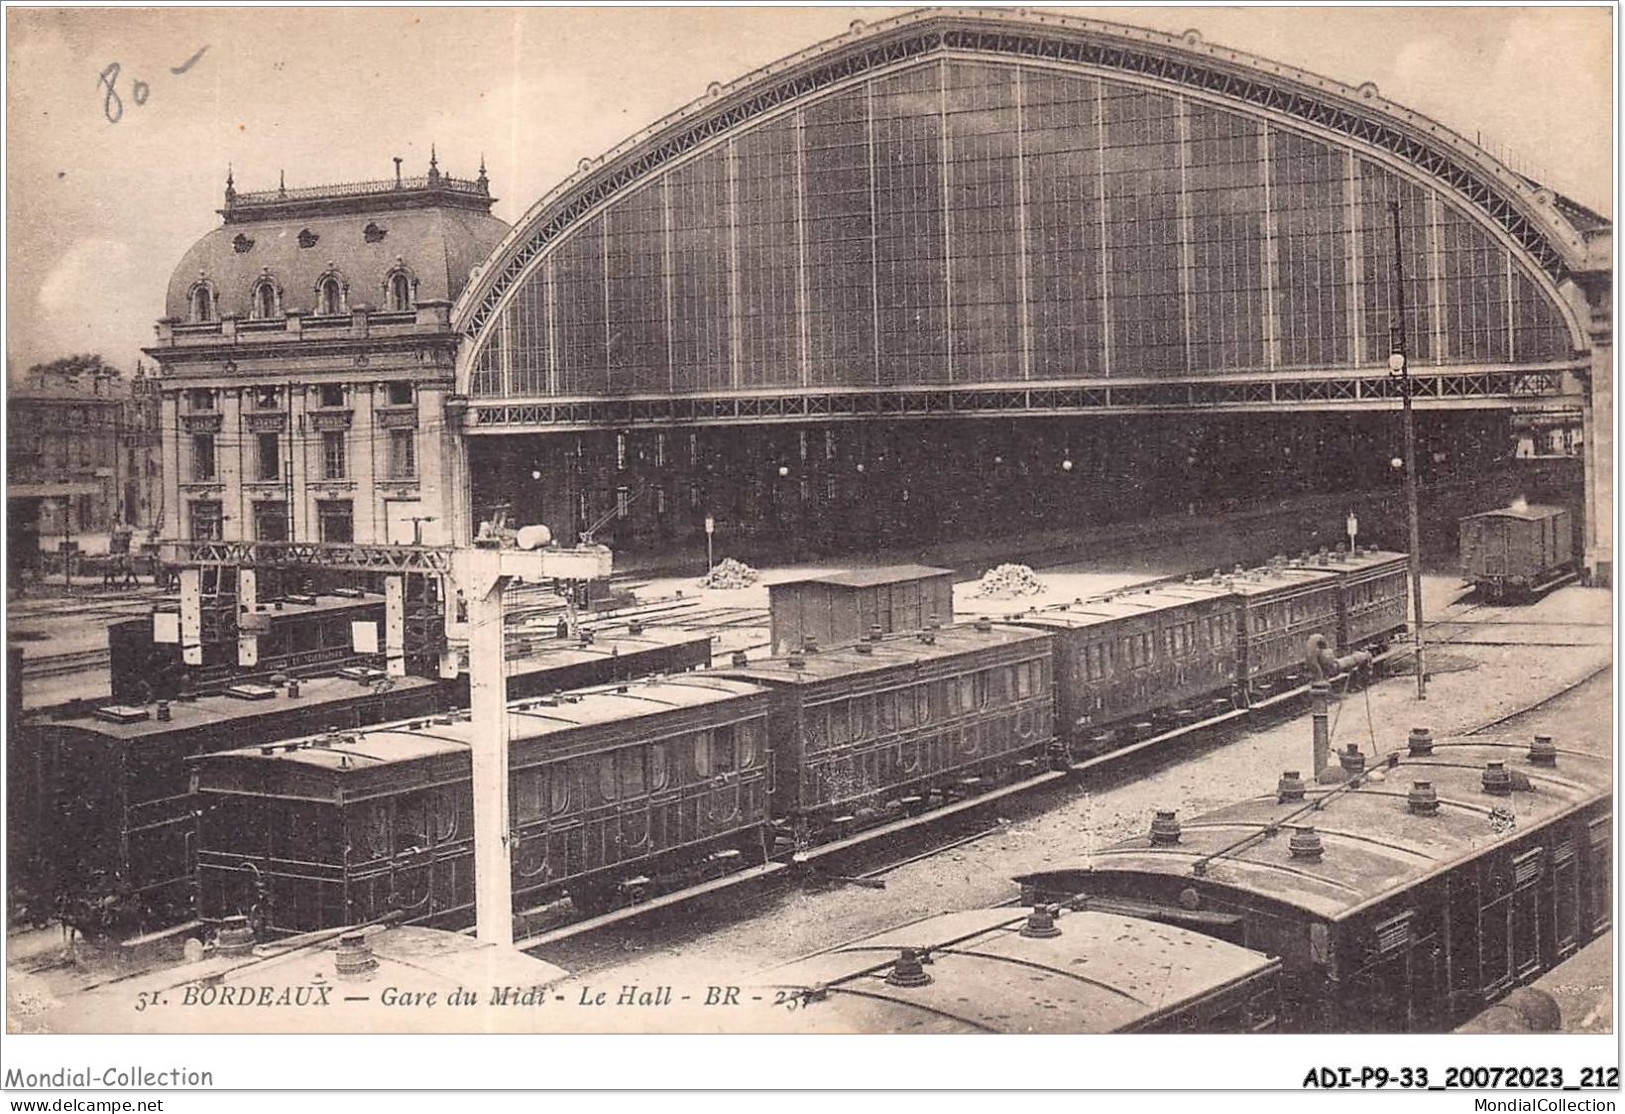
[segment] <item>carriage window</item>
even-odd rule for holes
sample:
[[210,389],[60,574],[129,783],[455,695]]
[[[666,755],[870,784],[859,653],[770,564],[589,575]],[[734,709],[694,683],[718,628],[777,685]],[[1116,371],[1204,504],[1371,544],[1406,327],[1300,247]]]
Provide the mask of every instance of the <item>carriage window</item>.
[[875,732],[874,720],[875,716],[874,697],[865,696],[854,699],[851,703],[853,718],[853,737],[856,742],[872,738]]
[[595,757],[600,798],[605,802],[613,802],[618,798],[615,759],[613,754],[602,754]]
[[566,812],[570,808],[571,798],[571,780],[568,767],[562,764],[550,768],[549,785],[549,800],[551,813],[556,816]]
[[715,729],[712,747],[712,769],[717,774],[732,773],[736,769],[735,756],[735,729],[733,725],[725,725]]
[[1026,698],[1033,695],[1033,684],[1031,672],[1025,665],[1018,665],[1016,669],[1017,693],[1018,698]]
[[397,803],[394,829],[395,843],[394,850],[396,854],[404,854],[421,850],[429,846],[430,842],[427,835],[427,805],[426,794],[419,792],[400,797]]
[[992,692],[996,678],[995,674],[991,671],[982,671],[975,675],[976,691],[976,707],[985,708],[995,701]]
[[617,757],[620,773],[620,789],[623,797],[629,798],[643,795],[647,792],[643,749],[639,747],[630,747],[618,752]]
[[815,750],[824,749],[828,744],[829,732],[827,711],[826,707],[809,707],[804,714],[804,730],[807,749]]
[[957,690],[956,697],[956,710],[963,711],[970,711],[976,709],[979,705],[976,689],[976,675],[967,674],[957,678],[957,683],[951,682]]
[[876,698],[879,728],[882,733],[891,733],[897,729],[897,693],[893,691],[879,693]]
[[377,858],[386,853],[389,842],[390,825],[387,801],[375,801],[362,806],[351,823],[351,839],[355,859],[365,861]]
[[546,816],[547,800],[545,768],[515,770],[513,777],[513,812],[515,821],[522,824],[538,820]]
[[758,724],[753,720],[736,725],[736,737],[738,748],[738,764],[740,769],[748,769],[756,765],[758,746]]
[[938,686],[934,685],[923,685],[915,688],[917,722],[923,725],[932,721],[932,697]]
[[851,728],[848,707],[846,701],[834,702],[828,706],[830,745],[839,746],[851,741]]
[[1611,881],[1612,859],[1611,826],[1613,818],[1609,815],[1590,822],[1590,855],[1587,872],[1591,882],[1591,917],[1594,930],[1601,931],[1610,925],[1612,913],[1612,886]]
[[[709,731],[701,731],[696,734],[693,741],[694,766],[696,774],[702,778],[709,777],[711,773],[711,736]],[[811,716],[808,720],[809,740],[811,736],[811,725],[820,719],[816,716]]]
[[913,689],[903,689],[897,691],[895,695],[898,726],[902,728],[909,728],[914,726],[916,722],[916,695]]
[[667,752],[665,744],[657,743],[651,745],[649,749],[649,787],[651,791],[659,791],[667,786],[669,778],[667,762]]

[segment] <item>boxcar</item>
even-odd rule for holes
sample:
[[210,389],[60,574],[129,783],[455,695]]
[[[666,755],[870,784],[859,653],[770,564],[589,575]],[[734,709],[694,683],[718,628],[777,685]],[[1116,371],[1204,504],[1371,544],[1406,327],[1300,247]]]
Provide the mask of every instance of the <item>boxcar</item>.
[[1339,576],[1329,570],[1292,568],[1279,558],[1274,564],[1224,577],[1222,585],[1236,596],[1239,699],[1250,705],[1253,700],[1269,694],[1281,681],[1289,681],[1304,668],[1304,648],[1309,635],[1319,633],[1329,636],[1338,629]]
[[1460,522],[1460,550],[1463,578],[1494,599],[1507,595],[1538,591],[1574,568],[1572,518],[1568,509],[1561,506],[1516,505],[1461,518]]
[[[249,914],[269,933],[284,934],[361,922],[399,911],[407,923],[446,927],[472,922],[474,895],[470,723],[460,717],[438,717],[275,745],[215,753],[196,762],[194,780],[202,812],[198,861],[200,913],[207,919]],[[521,909],[568,894],[584,911],[602,908],[619,893],[680,883],[700,863],[722,868],[765,858],[768,820],[767,690],[738,680],[695,674],[583,691],[512,705],[512,868],[515,899]]]
[[1516,986],[1567,957],[1611,923],[1612,770],[1606,742],[1554,748],[1548,740],[1416,739],[1412,746],[1342,786],[1330,790],[1283,782],[1276,794],[1235,804],[1181,824],[1173,813],[1160,813],[1149,834],[1096,853],[1088,866],[1044,871],[1021,879],[1034,897],[1081,893],[1085,905],[1167,920],[1283,959],[1283,1027],[1303,1031],[1446,1031]]
[[1106,912],[996,908],[943,914],[869,936],[773,970],[753,982],[777,998],[782,993],[798,1003],[794,1012],[777,1011],[793,1031],[932,1034],[971,1032],[1030,1033],[1240,1033],[1273,1031],[1276,1026],[1280,961],[1183,928]]
[[1338,575],[1336,646],[1340,654],[1359,649],[1381,649],[1406,632],[1409,609],[1409,560],[1406,554],[1366,548],[1351,554],[1338,550],[1313,556],[1306,554],[1293,563],[1293,567],[1330,571]]
[[17,768],[30,770],[32,783],[8,817],[13,875],[48,904],[64,891],[118,897],[122,915],[148,926],[189,914],[195,818],[185,762],[193,756],[228,747],[441,710],[442,686],[421,678],[398,678],[386,689],[340,676],[302,679],[297,696],[286,687],[242,685],[236,691],[156,706],[110,706],[69,719],[31,719],[9,733],[8,748],[18,752]]
[[829,573],[769,586],[772,651],[780,655],[803,647],[809,637],[820,646],[846,645],[863,639],[877,626],[884,634],[915,631],[932,623],[949,624],[954,618],[952,570],[912,565],[902,565]]
[[1082,601],[1014,616],[1010,621],[1054,634],[1057,734],[1070,761],[1104,753],[1137,735],[1153,730],[1159,716],[1196,718],[1216,699],[1228,710],[1238,662],[1234,595],[1225,587],[1194,583],[1123,592],[1097,600]]
[[771,732],[776,774],[774,810],[782,838],[799,849],[822,837],[925,807],[935,798],[972,793],[995,782],[1045,765],[1054,736],[1051,637],[1035,631],[981,621],[916,634],[874,637],[849,647],[791,655],[726,668],[722,674],[782,689]]

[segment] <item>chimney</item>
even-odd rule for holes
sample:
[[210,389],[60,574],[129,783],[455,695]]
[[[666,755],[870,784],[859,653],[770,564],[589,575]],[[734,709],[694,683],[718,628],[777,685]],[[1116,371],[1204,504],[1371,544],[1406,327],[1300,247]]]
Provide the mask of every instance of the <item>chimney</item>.
[[739,650],[732,653],[731,662],[733,667],[738,668],[746,666],[749,661],[748,655],[744,650]]
[[287,683],[286,695],[290,698],[298,698],[300,695],[300,683],[298,679],[290,679]]
[[1413,757],[1421,757],[1433,755],[1433,740],[1430,729],[1425,727],[1413,727],[1410,731],[1407,742],[1409,754]]
[[1294,832],[1289,841],[1289,852],[1291,857],[1311,861],[1319,861],[1324,853],[1324,845],[1317,831],[1312,827],[1303,827]]
[[1408,808],[1411,813],[1418,815],[1435,815],[1439,808],[1439,800],[1435,789],[1430,781],[1416,780],[1408,795]]
[[877,624],[870,626],[868,637],[869,641],[874,642],[878,642],[882,640],[882,628]]
[[336,973],[339,981],[360,982],[369,980],[379,964],[361,931],[342,935],[339,940],[335,956]]
[[1531,764],[1546,767],[1555,767],[1557,763],[1557,749],[1551,735],[1535,735],[1527,757]]
[[1359,750],[1357,745],[1350,743],[1345,751],[1339,754],[1339,763],[1348,778],[1352,779],[1364,773],[1365,769],[1365,756]]
[[1277,792],[1278,796],[1278,802],[1283,804],[1304,801],[1306,794],[1306,786],[1298,770],[1284,771],[1278,782]]
[[167,722],[172,720],[172,715],[169,701],[165,700],[158,700],[156,706],[156,720],[162,722]]
[[254,945],[254,934],[247,917],[242,915],[234,915],[225,919],[216,937],[216,954],[224,956],[237,956],[250,954]]
[[1181,839],[1181,830],[1175,810],[1157,810],[1153,819],[1150,830],[1150,838],[1153,845],[1171,845],[1179,843]]
[[903,948],[897,961],[885,980],[889,985],[907,988],[921,987],[930,984],[933,977],[924,971],[922,960],[915,948]]
[[792,670],[804,670],[806,665],[805,658],[803,654],[799,651],[792,651],[787,656],[787,665]]
[[810,655],[818,652],[816,635],[808,634],[803,636],[803,652]]
[[1063,934],[1055,923],[1059,910],[1057,905],[1038,905],[1033,908],[1020,932],[1022,937],[1042,939],[1058,937]]
[[1487,763],[1481,779],[1484,792],[1492,795],[1507,796],[1511,794],[1513,786],[1511,775],[1502,761],[1492,761]]

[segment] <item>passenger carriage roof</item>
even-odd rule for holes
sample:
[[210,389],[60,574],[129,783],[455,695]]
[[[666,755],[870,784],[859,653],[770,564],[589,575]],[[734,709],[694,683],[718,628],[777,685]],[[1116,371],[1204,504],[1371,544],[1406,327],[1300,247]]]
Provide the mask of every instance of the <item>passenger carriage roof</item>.
[[[663,712],[719,705],[734,699],[766,692],[765,688],[742,681],[703,674],[684,674],[678,677],[634,681],[618,686],[601,686],[569,693],[563,698],[533,698],[510,703],[510,743],[516,744],[565,733],[585,727],[612,723]],[[469,752],[474,736],[473,724],[466,718],[440,717],[421,718],[339,733],[338,740],[327,736],[218,752],[200,759],[202,768],[222,762],[290,763],[305,767],[335,770],[363,770],[381,765]]]
[[1384,567],[1389,565],[1408,566],[1408,555],[1404,553],[1371,549],[1363,549],[1353,556],[1342,550],[1327,554],[1325,563],[1321,563],[1318,556],[1301,557],[1289,561],[1290,567],[1325,571],[1345,575]]
[[1568,512],[1566,507],[1545,505],[1529,505],[1524,507],[1511,506],[1464,516],[1462,521],[1481,519],[1513,519],[1525,521],[1535,521],[1552,518]]
[[[330,595],[314,595],[312,604],[282,599],[280,608],[275,598],[261,599],[256,613],[276,618],[301,618],[316,615],[340,614],[349,611],[382,607],[386,601],[382,594],[370,593],[355,598]],[[178,611],[180,604],[180,596],[171,594],[161,597],[153,611]]]
[[[1174,926],[1098,911],[1062,912],[1055,922],[1061,934],[1047,939],[1020,935],[1029,910],[1003,908],[943,914],[892,929],[772,970],[753,982],[770,987],[826,991],[795,1014],[797,1030],[926,1033],[967,1031],[1105,1033],[1136,1026],[1169,1009],[1276,966],[1278,962],[1238,946]],[[917,987],[893,987],[885,978],[904,946],[929,953],[931,983]]]
[[1006,618],[1010,622],[1054,628],[1077,629],[1201,603],[1222,600],[1231,594],[1228,589],[1203,582],[1160,586],[1138,590],[1130,589],[1097,599],[1077,600],[1057,606],[1040,608]]
[[[110,722],[99,718],[92,712],[66,719],[32,718],[26,723],[26,728],[69,727],[112,740],[133,740],[190,728],[202,728],[217,725],[225,729],[236,722],[268,714],[311,708],[366,696],[374,691],[373,685],[348,678],[330,675],[300,678],[300,696],[290,697],[279,687],[275,695],[264,699],[243,699],[222,693],[200,696],[194,700],[170,700],[171,719],[167,722],[156,719],[155,704],[133,707],[148,712],[148,719],[125,723]],[[438,685],[439,681],[409,676],[393,678],[389,692],[396,694]],[[110,703],[104,707],[121,707]]]
[[[1464,738],[1437,741],[1432,756],[1414,757],[1401,752],[1397,767],[1379,769],[1357,788],[1311,787],[1304,802],[1279,803],[1275,795],[1256,797],[1181,822],[1180,843],[1153,846],[1147,833],[1094,853],[1088,864],[1036,872],[1018,880],[1089,892],[1091,876],[1148,875],[1189,880],[1199,890],[1205,885],[1230,887],[1295,906],[1318,917],[1338,920],[1453,866],[1476,857],[1526,831],[1611,794],[1613,769],[1605,748],[1583,744],[1559,750],[1556,768],[1540,767],[1528,761],[1529,740]],[[1500,797],[1484,791],[1482,777],[1489,761],[1499,761],[1534,787]],[[1441,805],[1431,817],[1410,813],[1406,797],[1416,780],[1431,780]],[[1302,827],[1315,828],[1325,852],[1318,862],[1290,856],[1289,836]]]
[[727,676],[780,684],[812,684],[848,676],[887,671],[901,666],[918,665],[975,652],[1047,640],[1047,634],[1004,624],[988,624],[984,631],[971,622],[936,629],[933,643],[922,642],[919,632],[886,635],[880,640],[802,653],[803,668],[792,668],[790,655],[761,659],[742,666],[716,667],[700,676]]
[[1250,599],[1261,598],[1277,594],[1289,594],[1295,590],[1335,584],[1338,574],[1330,568],[1297,568],[1289,565],[1280,567],[1266,566],[1250,570],[1238,575],[1226,575],[1221,583],[1235,595]]
[[[519,676],[559,669],[616,656],[626,657],[692,642],[710,642],[710,635],[672,630],[645,629],[639,636],[622,633],[610,635],[596,635],[592,643],[583,646],[578,641],[562,642],[553,640],[552,631],[537,627],[536,636],[548,640],[534,645],[528,655],[507,657],[506,671],[509,676]],[[524,628],[519,628],[512,633],[515,638],[524,638]]]

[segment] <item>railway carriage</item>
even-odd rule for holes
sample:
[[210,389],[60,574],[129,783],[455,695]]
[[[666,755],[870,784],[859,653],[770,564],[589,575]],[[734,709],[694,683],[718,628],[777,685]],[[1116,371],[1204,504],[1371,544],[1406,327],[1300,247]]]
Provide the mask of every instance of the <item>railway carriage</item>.
[[[370,667],[351,666],[344,675],[234,677],[215,691],[179,699],[88,708],[78,705],[14,722],[8,734],[8,829],[14,900],[35,915],[47,914],[63,891],[122,893],[119,918],[149,924],[187,917],[192,907],[191,861],[196,826],[186,761],[200,754],[434,713],[468,705],[467,671],[452,679],[390,678]],[[710,639],[703,635],[619,627],[589,640],[545,643],[508,663],[508,690],[513,698],[532,697],[664,671],[679,672],[710,663]]]
[[1324,552],[1312,558],[1305,554],[1293,567],[1331,571],[1338,575],[1336,646],[1340,654],[1359,649],[1374,649],[1379,652],[1407,629],[1409,581],[1409,560],[1406,554],[1367,548],[1350,554],[1340,551]]
[[900,636],[879,636],[839,649],[798,651],[781,658],[732,665],[721,673],[780,689],[771,732],[776,774],[775,813],[782,839],[799,849],[815,841],[974,792],[1025,771],[1040,772],[1047,764],[1053,736],[1053,676],[1051,638],[1038,632],[982,621]]
[[1194,583],[1123,592],[1107,597],[1029,612],[1010,621],[1054,634],[1056,714],[1057,734],[1070,762],[1105,753],[1134,736],[1148,734],[1164,721],[1200,718],[1207,703],[1219,700],[1228,711],[1238,666],[1234,597],[1226,587]]
[[1511,506],[1461,518],[1459,528],[1462,577],[1492,599],[1540,592],[1575,569],[1572,517],[1568,508],[1517,503]]
[[117,900],[120,915],[151,926],[186,917],[191,907],[195,820],[185,762],[196,755],[227,747],[442,710],[442,687],[423,678],[396,678],[386,689],[367,680],[319,676],[280,687],[244,683],[225,693],[149,706],[112,705],[66,720],[30,720],[9,732],[8,748],[18,756],[13,770],[27,770],[30,782],[8,817],[12,879],[47,907],[64,891]]
[[1228,806],[1181,824],[1174,813],[1160,813],[1148,834],[1095,853],[1090,865],[1037,872],[1019,879],[1036,900],[1070,895],[1086,907],[1113,910],[1177,924],[1282,958],[1283,1028],[1306,1031],[1446,1031],[1575,951],[1610,925],[1613,897],[1611,874],[1612,772],[1607,743],[1555,747],[1549,739],[1509,741],[1469,738],[1437,741],[1415,732],[1408,748],[1335,789],[1308,787],[1284,776],[1276,794]]
[[[774,996],[779,1019],[792,1031],[932,1034],[978,1032],[1023,1033],[1241,1033],[1273,1031],[1276,1026],[1280,961],[1184,928],[1100,911],[1024,910],[1007,907],[940,914],[857,940],[767,972],[757,983]],[[787,1013],[782,995],[794,1001],[797,1009]]]
[[1280,557],[1272,564],[1226,577],[1222,583],[1235,597],[1235,618],[1238,641],[1238,702],[1245,706],[1271,694],[1282,680],[1291,683],[1303,668],[1305,643],[1310,635],[1338,629],[1339,577],[1329,570],[1292,568]]
[[[770,763],[766,737],[769,692],[754,684],[707,675],[662,678],[516,703],[511,707],[512,885],[521,908],[568,895],[583,911],[595,911],[635,892],[679,884],[708,865],[718,870],[766,857]],[[200,913],[207,919],[249,914],[270,934],[284,934],[368,921],[396,911],[406,923],[457,927],[471,919],[474,899],[471,758],[472,724],[460,717],[440,717],[288,743],[216,753],[197,764],[194,782],[202,813],[199,861]]]

